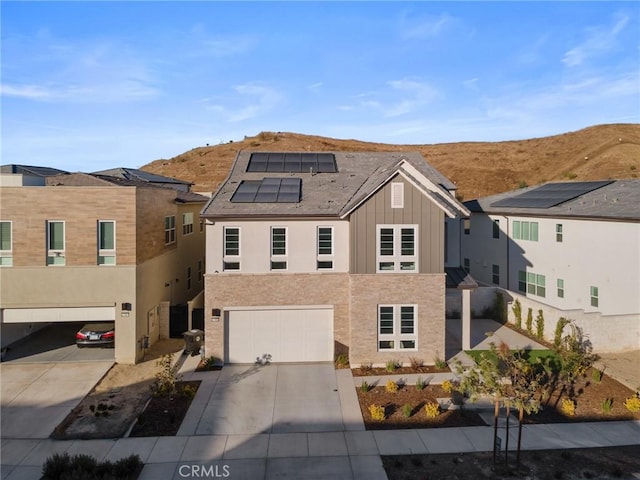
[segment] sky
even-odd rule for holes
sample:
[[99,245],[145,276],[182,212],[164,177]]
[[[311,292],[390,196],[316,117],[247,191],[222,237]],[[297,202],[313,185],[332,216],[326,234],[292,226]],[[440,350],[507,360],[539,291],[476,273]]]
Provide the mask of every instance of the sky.
[[196,147],[238,141],[263,131],[282,131],[395,144],[424,144],[469,141],[499,141],[532,138],[568,132],[602,123],[640,123],[640,8],[637,2],[370,2],[118,1],[29,2],[1,1],[1,163],[49,166],[71,171],[94,171],[119,166],[138,167],[159,158],[169,158]]

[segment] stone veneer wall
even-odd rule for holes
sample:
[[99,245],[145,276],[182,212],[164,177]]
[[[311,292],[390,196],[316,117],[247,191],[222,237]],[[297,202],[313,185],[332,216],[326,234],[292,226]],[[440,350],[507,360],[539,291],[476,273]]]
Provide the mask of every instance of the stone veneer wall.
[[[445,352],[445,274],[373,274],[371,275],[351,275],[351,332],[350,361],[352,366],[370,363],[381,366],[390,360],[397,360],[408,364],[411,357],[421,359],[426,364],[433,364],[436,357],[444,358]],[[379,352],[377,348],[377,308],[378,304],[415,304],[418,308],[418,351],[397,352]]]
[[224,316],[217,321],[212,321],[211,312],[213,308],[223,309],[233,306],[257,306],[332,305],[334,309],[334,330],[335,354],[343,353],[349,344],[349,273],[322,274],[206,274],[205,279],[205,345],[206,355],[224,358]]

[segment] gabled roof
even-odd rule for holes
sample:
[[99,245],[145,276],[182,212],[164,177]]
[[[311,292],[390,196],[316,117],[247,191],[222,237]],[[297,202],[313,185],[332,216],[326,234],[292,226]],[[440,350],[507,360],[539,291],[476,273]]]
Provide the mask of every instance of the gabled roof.
[[[640,179],[592,182],[554,182],[486,197],[471,201],[465,202],[465,206],[472,212],[518,216],[556,217],[574,217],[586,219],[600,219],[640,221]],[[585,193],[575,196],[566,193],[565,200],[559,197],[559,202],[551,201],[546,202],[537,200],[549,192],[562,191],[569,192],[580,186]],[[523,204],[522,199],[526,200],[523,206],[512,206]],[[528,198],[534,200],[527,203]]]
[[0,166],[0,173],[13,174],[19,174],[35,176],[40,177],[45,177],[62,174],[66,174],[70,172],[50,167],[34,166],[11,164],[7,164]]
[[92,173],[99,175],[107,175],[127,180],[136,180],[151,183],[173,184],[188,185],[192,185],[192,183],[187,181],[155,174],[137,169],[120,167],[94,172]]
[[[457,187],[433,167],[417,152],[391,152],[387,153],[371,152],[325,152],[335,156],[337,171],[333,173],[323,173],[299,171],[295,173],[273,172],[246,172],[253,152],[241,151],[237,156],[228,177],[214,194],[203,210],[202,215],[208,217],[290,217],[319,216],[344,218],[397,175],[401,175],[413,184],[445,211],[446,215],[468,214],[464,206],[455,199],[452,193]],[[244,203],[230,202],[242,181],[260,181],[266,178],[301,178],[301,199],[298,203],[256,202]]]

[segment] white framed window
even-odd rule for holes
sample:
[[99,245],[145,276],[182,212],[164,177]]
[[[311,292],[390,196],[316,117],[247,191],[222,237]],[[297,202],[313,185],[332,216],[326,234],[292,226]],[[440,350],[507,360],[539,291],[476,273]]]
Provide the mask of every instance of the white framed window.
[[98,220],[98,265],[116,265],[116,222],[112,220]]
[[538,241],[538,222],[522,221],[515,221],[514,219],[512,232],[513,239],[520,239],[530,241]]
[[590,286],[590,305],[593,307],[598,307],[599,305],[599,291],[598,287],[594,286]]
[[223,236],[224,236],[223,271],[227,271],[240,270],[240,227],[224,227]]
[[463,226],[463,231],[465,235],[469,235],[470,234],[471,226],[471,219],[469,218],[465,218],[462,220]]
[[332,270],[334,262],[334,242],[333,227],[329,226],[318,226],[317,231],[317,270]]
[[182,216],[182,227],[183,235],[188,235],[193,233],[193,215],[192,211],[187,213],[183,213]]
[[378,305],[378,351],[417,350],[417,305]]
[[398,182],[393,182],[391,185],[391,208],[404,208],[404,183]]
[[523,271],[518,271],[518,290],[523,293],[527,293],[533,295],[541,297],[546,297],[546,278],[544,275]]
[[563,224],[556,224],[556,242],[561,243],[563,242]]
[[46,221],[47,235],[47,265],[52,266],[58,266],[65,265],[65,221]]
[[377,225],[377,272],[399,272],[416,273],[418,270],[418,229],[417,225]]
[[176,242],[176,229],[175,216],[166,216],[164,219],[165,241],[165,245],[169,245]]
[[12,221],[0,221],[0,267],[13,265],[12,242]]
[[271,270],[287,270],[287,231],[286,227],[271,227],[270,265]]
[[564,280],[562,279],[557,279],[557,297],[560,298],[564,298],[565,289],[564,284]]

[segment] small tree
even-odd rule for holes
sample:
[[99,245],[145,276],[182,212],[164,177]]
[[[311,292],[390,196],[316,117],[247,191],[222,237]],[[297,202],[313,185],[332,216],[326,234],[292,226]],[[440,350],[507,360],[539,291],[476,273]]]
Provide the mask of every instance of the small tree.
[[493,304],[493,314],[496,320],[501,323],[506,323],[507,319],[507,311],[503,295],[498,291],[496,292]]
[[557,354],[559,359],[559,369],[557,375],[562,387],[561,394],[567,392],[569,398],[574,399],[576,395],[575,387],[578,379],[589,369],[598,358],[593,352],[591,343],[583,338],[583,334],[581,328],[571,323],[571,333],[563,337],[559,347],[555,348]]
[[522,327],[522,308],[520,302],[516,299],[512,307],[512,310],[514,314],[515,320],[515,325],[518,329]]
[[572,322],[564,317],[560,317],[556,324],[554,335],[554,346],[556,349],[559,348],[562,341],[562,334],[565,326]]
[[536,334],[537,338],[542,339],[544,338],[544,321],[543,310],[539,308],[538,313],[538,314],[536,318]]
[[532,308],[528,308],[526,323],[526,329],[529,334],[533,334],[533,321]]
[[160,371],[155,374],[156,379],[151,386],[152,391],[155,396],[169,396],[176,393],[176,382],[180,380],[180,376],[177,373],[179,366],[173,364],[173,354],[171,353],[162,356],[161,359],[156,362],[156,366],[160,366]]

